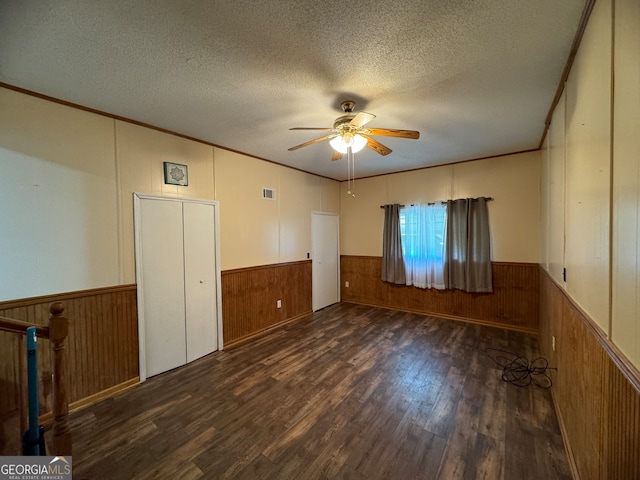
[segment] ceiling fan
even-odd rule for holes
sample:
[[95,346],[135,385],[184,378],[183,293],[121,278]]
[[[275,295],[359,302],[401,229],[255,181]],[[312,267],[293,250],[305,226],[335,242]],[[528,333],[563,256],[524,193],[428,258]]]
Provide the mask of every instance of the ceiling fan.
[[364,127],[377,116],[370,113],[364,112],[354,113],[355,101],[348,100],[340,103],[344,114],[335,120],[332,128],[300,127],[294,127],[289,130],[318,130],[331,131],[331,133],[287,149],[293,151],[306,146],[326,140],[330,140],[330,143],[334,150],[332,160],[340,160],[343,154],[350,152],[355,153],[367,146],[381,155],[388,155],[392,150],[376,140],[371,136],[383,136],[414,139],[419,139],[419,132],[412,130],[403,130],[379,128],[370,128]]

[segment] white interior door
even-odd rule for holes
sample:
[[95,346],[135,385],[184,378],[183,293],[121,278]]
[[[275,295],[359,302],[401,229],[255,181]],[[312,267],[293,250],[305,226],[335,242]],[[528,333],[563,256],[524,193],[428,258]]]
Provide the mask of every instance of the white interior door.
[[137,278],[139,289],[139,314],[143,320],[141,344],[144,354],[140,356],[141,364],[141,379],[175,368],[186,363],[186,357],[184,281],[182,210],[182,203],[155,199],[139,199],[137,221]]
[[195,203],[183,203],[184,225],[184,274],[186,307],[185,314],[187,363],[217,350],[218,341],[217,334],[216,274],[215,211],[213,204]]
[[320,212],[312,212],[312,309],[315,311],[338,302],[340,293],[339,284],[339,215]]

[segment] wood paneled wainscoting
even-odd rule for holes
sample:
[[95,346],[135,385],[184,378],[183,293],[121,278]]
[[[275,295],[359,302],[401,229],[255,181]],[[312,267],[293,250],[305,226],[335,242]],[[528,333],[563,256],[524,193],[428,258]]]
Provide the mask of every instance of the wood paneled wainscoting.
[[[539,341],[541,352],[558,371],[552,373],[554,385],[552,393],[574,477],[581,480],[609,480],[640,479],[640,374],[607,338],[591,318],[577,306],[567,293],[540,267],[540,328]],[[555,337],[556,350],[552,349],[552,336]]]
[[[66,388],[70,411],[74,410],[139,382],[136,285],[125,285],[17,300],[0,302],[0,315],[39,325],[47,325],[50,302],[62,301],[69,321],[69,335],[66,342]],[[19,435],[19,412],[20,356],[24,354],[15,335],[0,331],[0,430],[0,453],[13,454],[12,450],[15,446],[14,435]],[[51,415],[51,374],[52,370],[50,342],[39,342],[38,358],[40,382],[40,413],[46,420]]]
[[[310,260],[221,271],[221,280],[224,347],[243,341],[277,326],[311,313],[312,309],[312,267]],[[281,308],[277,307],[277,300],[281,300]]]
[[[341,258],[341,299],[344,301],[427,314],[505,328],[537,334],[539,311],[539,281],[537,264],[496,262],[492,263],[494,293],[472,294],[456,290],[446,290],[424,289],[386,283],[381,280],[382,258],[369,256],[343,256]],[[349,287],[345,287],[345,282],[349,282]]]

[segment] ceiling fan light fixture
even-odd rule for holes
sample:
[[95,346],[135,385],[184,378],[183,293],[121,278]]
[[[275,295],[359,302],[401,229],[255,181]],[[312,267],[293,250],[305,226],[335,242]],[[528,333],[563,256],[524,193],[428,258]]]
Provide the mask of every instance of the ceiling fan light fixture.
[[367,144],[367,139],[364,137],[360,135],[356,134],[353,138],[353,142],[352,149],[353,153],[358,152],[364,148]]
[[367,142],[366,138],[358,134],[354,135],[350,133],[345,133],[344,135],[333,138],[330,142],[331,146],[337,151],[343,154],[347,154],[348,147],[351,147],[353,153],[359,152],[366,146]]

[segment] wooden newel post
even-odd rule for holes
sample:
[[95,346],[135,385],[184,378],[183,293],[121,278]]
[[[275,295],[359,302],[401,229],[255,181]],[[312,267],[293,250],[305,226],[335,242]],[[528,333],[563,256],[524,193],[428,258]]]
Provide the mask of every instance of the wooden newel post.
[[68,421],[68,404],[66,395],[65,374],[65,341],[68,335],[69,327],[67,318],[64,314],[64,305],[60,302],[55,302],[50,305],[49,310],[50,314],[49,321],[49,339],[53,345],[54,364],[53,375],[53,414],[54,418],[53,429],[53,444],[55,451],[51,454],[58,455],[72,455],[72,442],[71,433]]

